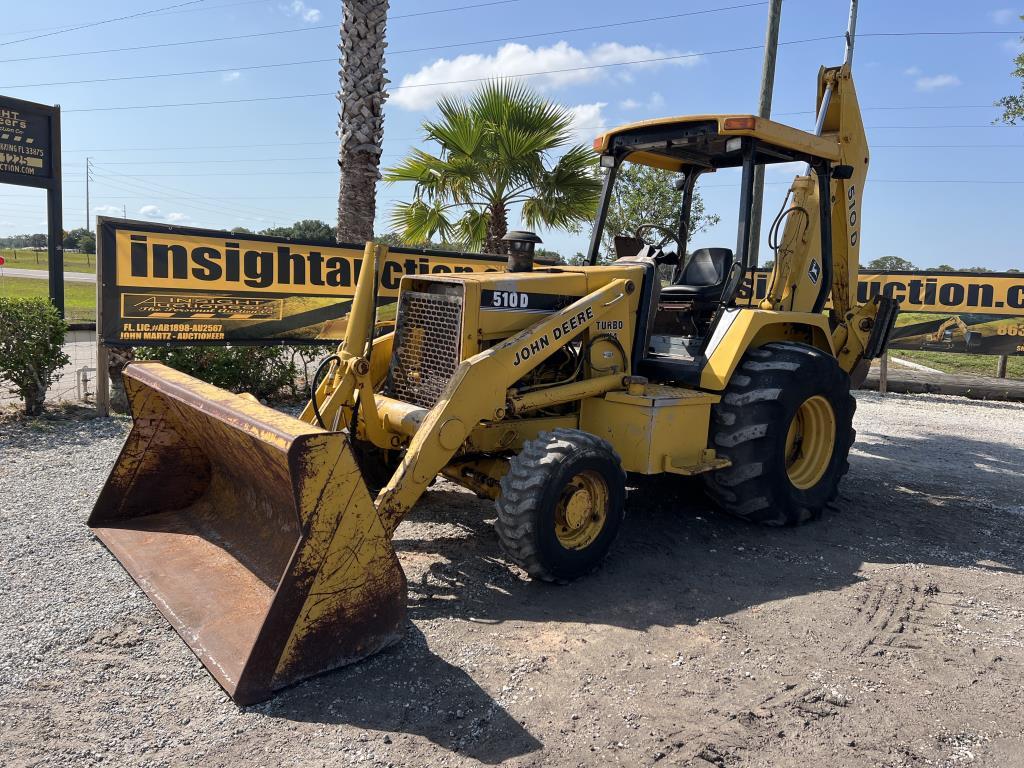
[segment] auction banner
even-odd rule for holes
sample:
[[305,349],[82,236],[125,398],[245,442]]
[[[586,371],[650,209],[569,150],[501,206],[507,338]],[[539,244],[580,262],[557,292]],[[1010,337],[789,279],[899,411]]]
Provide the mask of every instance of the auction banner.
[[[326,245],[297,240],[101,217],[97,220],[99,301],[98,334],[103,343],[112,346],[144,346],[325,343],[343,340],[348,312],[361,267],[364,245]],[[381,270],[378,304],[394,303],[402,276],[410,275],[504,270],[505,257],[405,248],[391,248]]]
[[[888,346],[892,349],[941,351],[996,355],[1024,355],[1024,273],[930,272],[888,272],[861,270],[857,289],[857,301],[862,304],[881,294],[899,301],[901,313]],[[770,272],[759,270],[745,280],[739,295],[749,306],[767,296]]]

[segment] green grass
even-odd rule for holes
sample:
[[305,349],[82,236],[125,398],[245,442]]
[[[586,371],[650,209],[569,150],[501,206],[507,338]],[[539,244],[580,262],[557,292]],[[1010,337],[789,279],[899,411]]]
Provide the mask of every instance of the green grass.
[[[973,355],[961,353],[954,353],[908,350],[891,350],[890,356],[904,359],[948,373],[961,373],[988,376],[995,376],[998,357],[989,355]],[[1007,378],[1024,379],[1024,357],[1020,356],[1008,356]]]
[[[78,283],[66,282],[64,286],[65,294],[65,313],[68,320],[96,320],[96,287],[90,283]],[[2,277],[0,281],[0,296],[15,298],[48,297],[48,281],[39,279]]]
[[[47,252],[24,249],[15,250],[0,248],[0,254],[5,260],[5,266],[22,269],[48,270]],[[95,273],[96,258],[95,254],[86,254],[70,252],[64,252],[64,271]]]

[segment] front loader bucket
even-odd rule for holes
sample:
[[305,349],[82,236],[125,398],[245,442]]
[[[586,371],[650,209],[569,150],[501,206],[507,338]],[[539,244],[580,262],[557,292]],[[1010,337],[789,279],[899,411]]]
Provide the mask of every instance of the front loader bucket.
[[307,677],[356,661],[397,640],[406,612],[406,580],[362,478],[345,434],[321,430],[259,404],[251,397],[234,395],[157,363],[129,364],[123,375],[132,411],[133,428],[89,519],[89,524],[236,703],[247,704],[267,699],[273,691]]

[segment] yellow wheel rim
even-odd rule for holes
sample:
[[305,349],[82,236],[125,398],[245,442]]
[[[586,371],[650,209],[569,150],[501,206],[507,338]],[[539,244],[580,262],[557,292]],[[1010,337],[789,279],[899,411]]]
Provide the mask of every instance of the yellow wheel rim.
[[828,468],[833,454],[836,435],[836,424],[835,415],[831,405],[823,396],[816,395],[804,400],[794,416],[788,430],[785,449],[787,474],[792,485],[801,490],[809,489],[821,480]]
[[564,548],[577,550],[583,549],[592,544],[601,532],[607,519],[609,499],[608,488],[602,476],[595,471],[584,471],[574,476],[562,492],[555,510],[555,530],[557,539]]

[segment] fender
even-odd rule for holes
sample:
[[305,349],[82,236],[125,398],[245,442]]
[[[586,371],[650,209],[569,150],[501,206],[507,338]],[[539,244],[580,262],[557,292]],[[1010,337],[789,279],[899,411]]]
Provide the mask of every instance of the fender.
[[779,312],[768,310],[737,308],[726,309],[718,323],[705,351],[706,362],[701,372],[700,387],[707,390],[723,391],[747,349],[775,341],[787,341],[808,344],[834,356],[830,327],[826,315],[811,313]]

